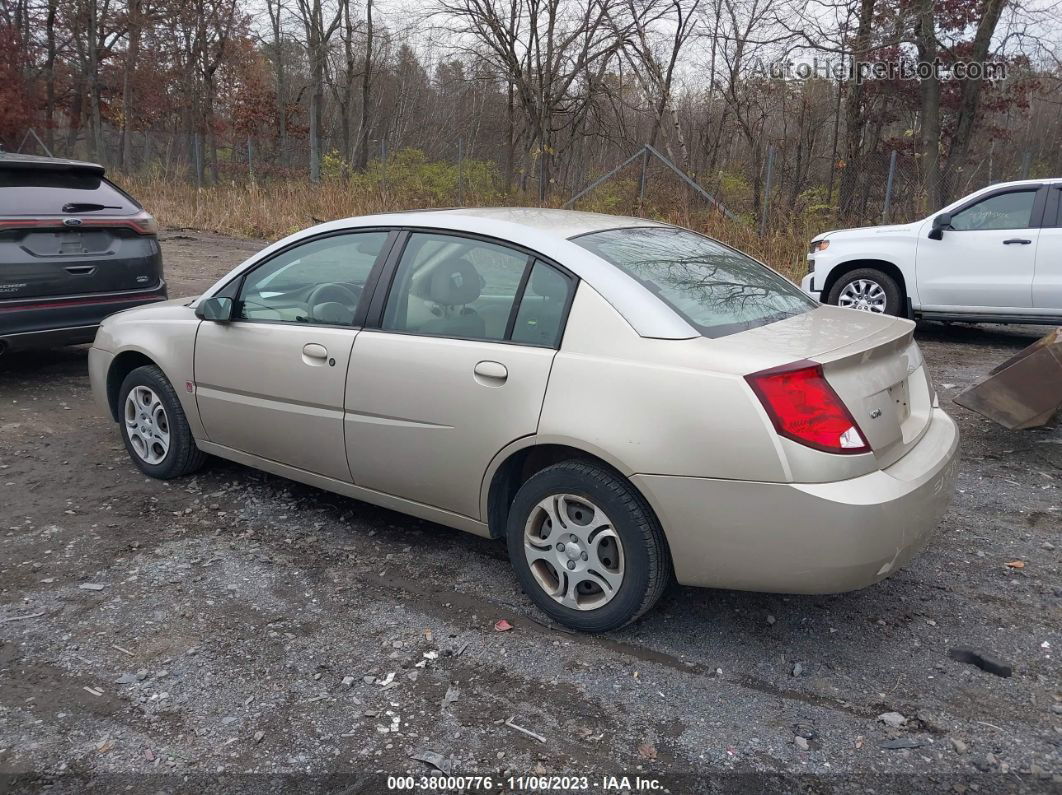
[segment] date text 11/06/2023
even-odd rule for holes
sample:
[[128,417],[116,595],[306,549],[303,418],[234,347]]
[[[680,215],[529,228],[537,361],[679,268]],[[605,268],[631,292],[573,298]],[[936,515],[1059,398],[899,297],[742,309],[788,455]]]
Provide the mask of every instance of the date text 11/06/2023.
[[508,791],[513,792],[645,792],[662,791],[665,787],[659,779],[639,775],[563,776],[540,775],[499,777],[487,776],[435,775],[417,776],[387,776],[387,790],[392,791],[426,791],[449,792],[455,790],[474,792]]

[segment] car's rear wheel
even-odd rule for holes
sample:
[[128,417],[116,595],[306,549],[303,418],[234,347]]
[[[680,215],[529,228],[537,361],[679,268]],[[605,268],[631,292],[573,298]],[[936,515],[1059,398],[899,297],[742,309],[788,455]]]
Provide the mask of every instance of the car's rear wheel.
[[145,365],[135,369],[126,376],[119,390],[119,419],[123,441],[130,456],[139,469],[149,476],[161,479],[170,479],[191,473],[203,465],[206,455],[196,446],[175,390],[160,369],[153,365]]
[[905,313],[903,293],[895,279],[881,271],[873,268],[861,268],[844,275],[831,288],[828,298],[828,302],[837,306],[865,311],[873,313],[899,316]]
[[556,621],[578,630],[594,632],[608,631],[634,621],[656,603],[670,580],[671,560],[660,525],[643,497],[628,481],[605,467],[588,462],[567,461],[542,469],[521,486],[510,509],[507,530],[509,556],[523,587],[536,605]]

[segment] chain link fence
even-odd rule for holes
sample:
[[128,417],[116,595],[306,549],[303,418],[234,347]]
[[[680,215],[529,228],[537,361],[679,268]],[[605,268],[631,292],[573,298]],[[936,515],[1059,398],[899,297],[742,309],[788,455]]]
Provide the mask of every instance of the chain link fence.
[[[361,178],[398,202],[410,195],[439,206],[502,202],[564,206],[625,214],[678,213],[697,214],[718,213],[720,217],[745,224],[761,236],[781,226],[841,227],[906,222],[928,215],[938,208],[928,205],[920,159],[906,150],[875,150],[850,163],[840,158],[814,172],[774,145],[763,149],[758,173],[751,173],[746,162],[736,162],[710,173],[687,172],[655,148],[643,144],[629,154],[575,152],[551,162],[547,179],[542,157],[532,156],[509,168],[495,159],[476,158],[477,142],[442,135],[422,149],[400,148],[385,138],[370,139],[366,170],[353,169],[343,141],[325,137],[319,158],[322,179]],[[86,130],[55,130],[50,137],[31,129],[22,140],[21,151],[100,160],[115,172],[148,176],[205,187],[222,183],[264,183],[283,180],[309,180],[310,147],[306,135],[242,135],[235,132],[185,133],[169,130],[122,131],[108,127],[102,132],[103,153],[92,153]],[[992,155],[952,177],[951,194],[955,198],[994,182],[1029,177],[1032,157],[1018,147],[997,158]]]

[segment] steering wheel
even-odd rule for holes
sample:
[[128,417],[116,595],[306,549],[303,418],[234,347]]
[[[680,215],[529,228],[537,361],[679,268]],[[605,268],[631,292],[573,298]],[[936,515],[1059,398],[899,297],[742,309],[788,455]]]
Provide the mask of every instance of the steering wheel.
[[325,302],[336,302],[346,305],[352,310],[356,309],[360,299],[360,292],[349,286],[341,283],[322,283],[314,288],[307,297],[306,302],[308,309],[312,313],[314,307]]

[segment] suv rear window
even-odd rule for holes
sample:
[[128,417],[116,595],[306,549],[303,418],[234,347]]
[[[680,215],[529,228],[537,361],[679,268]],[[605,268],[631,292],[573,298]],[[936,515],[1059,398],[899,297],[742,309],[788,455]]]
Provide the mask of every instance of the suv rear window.
[[720,337],[804,313],[818,305],[786,279],[749,257],[714,240],[683,229],[660,227],[635,227],[591,233],[577,237],[572,241],[616,266],[637,280],[707,337]]
[[[25,168],[5,168],[0,165],[0,216],[30,216],[67,214],[122,215],[135,214],[142,209],[132,198],[97,174],[87,171]],[[65,214],[63,207],[68,204],[81,204],[102,205],[104,210],[79,210]]]

